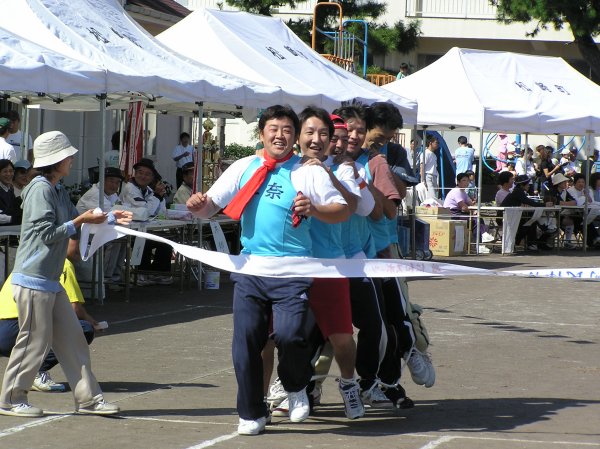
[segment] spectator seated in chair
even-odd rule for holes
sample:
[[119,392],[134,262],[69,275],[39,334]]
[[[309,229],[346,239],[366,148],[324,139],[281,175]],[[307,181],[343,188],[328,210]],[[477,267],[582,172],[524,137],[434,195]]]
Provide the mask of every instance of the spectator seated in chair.
[[[134,220],[141,218],[145,219],[166,213],[166,188],[160,180],[160,176],[155,168],[152,160],[143,158],[133,166],[134,176],[123,188],[121,199],[124,206],[133,212]],[[166,244],[147,240],[145,244],[141,262],[137,269],[158,272],[162,274],[143,274],[138,277],[138,285],[164,284],[173,284],[171,273],[171,262],[172,248]],[[150,187],[154,183],[154,190]]]
[[[449,191],[445,199],[443,206],[450,209],[454,219],[469,219],[469,206],[474,205],[473,201],[467,195],[466,190],[469,185],[469,175],[466,173],[460,173],[456,176],[457,186]],[[487,228],[480,219],[480,226],[479,226],[481,241],[483,243],[488,243],[493,241],[494,237],[487,232]],[[471,224],[473,231],[473,240],[476,241],[477,227],[473,219]],[[488,253],[491,251],[484,245],[480,245],[479,252]]]

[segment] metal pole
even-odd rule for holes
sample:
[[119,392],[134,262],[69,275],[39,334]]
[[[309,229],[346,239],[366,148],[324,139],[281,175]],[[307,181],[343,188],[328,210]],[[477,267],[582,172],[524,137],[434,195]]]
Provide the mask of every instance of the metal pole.
[[524,167],[525,175],[529,174],[528,173],[528,162],[527,158],[528,146],[528,139],[529,133],[526,132],[525,135],[524,150],[521,151],[521,155],[524,161]]
[[479,145],[480,151],[480,155],[478,167],[478,181],[477,210],[477,214],[476,221],[477,219],[476,236],[476,254],[479,254],[480,234],[480,220],[482,188],[483,157],[483,131],[484,130],[480,129],[480,140]]
[[29,111],[28,107],[29,101],[26,97],[22,101],[23,108],[22,115],[22,127],[21,150],[21,159],[29,160],[28,154],[29,148]]
[[[416,259],[416,199],[417,194],[416,190],[416,186],[412,186],[412,214],[410,215],[411,223],[411,255],[412,259]],[[416,147],[412,155],[412,159],[413,175],[414,173],[417,163],[417,154]],[[417,134],[417,125],[414,125],[413,129],[412,138],[411,140],[416,138]]]
[[583,251],[586,252],[587,250],[588,230],[587,228],[588,206],[588,196],[587,192],[590,190],[589,183],[590,174],[589,161],[589,156],[593,154],[592,141],[592,134],[591,136],[592,131],[588,130],[586,132],[586,143],[587,149],[585,153],[586,154],[586,158],[582,165],[585,172],[585,194],[584,196],[585,200],[584,204],[583,221]]
[[[202,130],[203,108],[203,102],[196,102],[198,109],[197,146],[197,156],[196,160],[197,168],[197,173],[196,184],[197,192],[203,192],[203,135]],[[197,289],[201,291],[202,285],[202,264],[199,260],[197,263],[198,270]],[[199,245],[202,245],[201,238],[202,240],[202,222],[198,220]]]
[[[104,210],[104,183],[105,161],[104,154],[106,146],[106,134],[107,124],[106,111],[107,95],[103,93],[100,97],[101,131],[101,144],[99,163],[99,180],[98,184],[99,196],[99,208]],[[97,285],[98,299],[102,305],[104,300],[103,292],[104,282],[103,251],[99,251],[96,253],[97,261]]]

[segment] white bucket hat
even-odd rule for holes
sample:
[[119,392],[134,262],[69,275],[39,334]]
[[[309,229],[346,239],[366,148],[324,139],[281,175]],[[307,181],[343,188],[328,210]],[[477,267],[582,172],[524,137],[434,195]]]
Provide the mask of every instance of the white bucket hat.
[[53,165],[77,153],[77,149],[73,147],[67,137],[61,131],[51,131],[42,134],[35,139],[33,147],[34,155],[34,168],[44,167]]
[[552,183],[553,185],[557,185],[561,183],[562,182],[570,180],[561,173],[556,173],[551,176]]

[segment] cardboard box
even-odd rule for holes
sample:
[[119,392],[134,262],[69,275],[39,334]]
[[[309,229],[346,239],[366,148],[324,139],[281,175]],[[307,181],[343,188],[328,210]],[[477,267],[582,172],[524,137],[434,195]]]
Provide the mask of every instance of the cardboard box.
[[467,238],[468,220],[453,220],[425,219],[430,224],[429,247],[434,256],[447,256],[464,255],[467,248]]
[[450,219],[451,215],[450,208],[438,207],[417,206],[415,210],[417,216],[432,217],[436,217],[442,219]]

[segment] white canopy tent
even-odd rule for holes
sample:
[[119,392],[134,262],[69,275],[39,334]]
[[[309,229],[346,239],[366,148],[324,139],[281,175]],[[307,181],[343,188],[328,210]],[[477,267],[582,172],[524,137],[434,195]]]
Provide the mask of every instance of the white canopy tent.
[[324,58],[309,47],[278,18],[255,15],[243,12],[218,11],[200,8],[156,37],[175,52],[230,74],[239,74],[257,83],[278,84],[285,93],[303,96],[303,106],[313,105],[332,110],[340,106],[342,102],[356,99],[368,103],[379,101],[391,101],[399,108],[407,125],[416,124],[416,103],[412,100],[413,94],[398,95],[392,94],[343,69]]
[[11,90],[33,92],[76,92],[92,94],[104,91],[106,87],[106,72],[97,66],[88,64],[48,49],[28,40],[19,37],[0,27],[0,87],[10,86]]
[[[106,73],[106,84],[104,89],[95,93],[119,94],[114,97],[125,101],[129,92],[143,93],[150,99],[162,103],[184,102],[190,105],[189,109],[193,109],[194,102],[199,101],[232,107],[262,107],[273,103],[273,97],[278,98],[281,90],[274,86],[265,86],[218,71],[201,64],[183,60],[165,48],[128,16],[117,0],[12,0],[11,13],[0,17],[0,27],[21,39],[34,42],[64,56],[103,69]],[[67,98],[74,101],[73,109],[86,110],[97,110],[97,101],[81,96]],[[66,100],[66,94],[85,94],[90,92],[77,90],[77,86],[66,85],[64,90],[44,92]],[[0,90],[17,90],[0,80]],[[30,100],[35,103],[45,101],[34,97]],[[67,64],[63,69],[67,76],[69,68]]]
[[[455,48],[437,61],[407,77],[384,86],[384,88],[400,95],[404,93],[415,93],[418,104],[418,123],[425,126],[480,129],[480,146],[483,150],[483,131],[518,132],[528,134],[551,134],[586,135],[587,149],[581,156],[591,153],[591,135],[600,134],[600,109],[595,105],[600,104],[600,87],[578,72],[561,58]],[[482,183],[482,156],[479,160],[479,187]],[[481,195],[478,195],[478,213],[481,205]],[[584,226],[584,242],[587,238],[587,228]],[[584,210],[584,221],[587,214],[587,200]],[[479,249],[479,232],[476,244]]]
[[600,133],[600,109],[594,106],[600,103],[600,87],[582,75],[561,58],[457,48],[455,47],[437,61],[407,77],[384,86],[388,90],[397,94],[415,96],[418,104],[418,124],[439,127],[473,128],[496,131],[548,134],[554,133],[576,135]]

